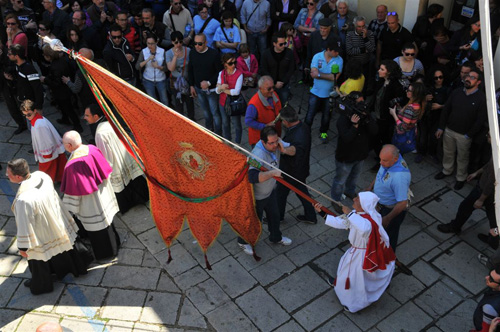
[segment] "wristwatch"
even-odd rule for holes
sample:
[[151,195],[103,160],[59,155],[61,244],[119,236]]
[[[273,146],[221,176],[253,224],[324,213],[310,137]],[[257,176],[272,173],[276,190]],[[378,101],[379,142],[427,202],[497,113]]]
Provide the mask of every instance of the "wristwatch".
[[319,74],[318,72],[318,78],[322,77],[321,76],[320,72]]

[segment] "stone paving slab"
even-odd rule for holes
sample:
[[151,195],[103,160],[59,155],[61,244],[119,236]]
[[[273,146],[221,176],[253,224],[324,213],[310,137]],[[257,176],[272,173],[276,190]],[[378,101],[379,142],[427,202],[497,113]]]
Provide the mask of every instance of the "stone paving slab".
[[101,312],[101,317],[107,319],[113,319],[129,321],[138,321],[147,295],[145,291],[117,289],[119,288],[112,288],[106,299]]
[[7,304],[9,300],[16,290],[19,285],[23,282],[24,282],[24,279],[16,278],[11,277],[11,278],[4,277],[0,277],[0,307],[5,307]]
[[462,300],[462,297],[454,292],[454,291],[441,282],[437,282],[437,283],[430,287],[422,294],[415,299],[415,303],[421,308],[429,315],[434,318],[438,318],[439,317],[452,308]]
[[48,314],[38,313],[27,313],[23,318],[21,322],[16,329],[19,331],[35,331],[37,327],[41,324],[45,322],[59,322],[61,316]]
[[108,267],[101,283],[104,286],[111,287],[111,286],[130,289],[135,289],[152,290],[156,289],[161,270],[157,269],[143,267],[127,266],[115,265]]
[[191,301],[195,306],[202,314],[206,314],[211,311],[229,301],[231,300],[217,284],[213,279],[208,279],[208,280],[197,285],[187,290],[186,294]]
[[329,321],[318,329],[315,331],[319,332],[323,332],[342,331],[356,332],[361,331],[354,323],[343,314],[340,314],[336,316],[336,317]]
[[[205,318],[194,306],[188,298],[184,298],[184,299],[180,313],[179,321],[178,322],[180,326],[186,326],[206,329],[207,325]],[[160,310],[164,310],[162,307]]]
[[370,306],[356,313],[344,313],[350,320],[354,322],[357,326],[363,330],[367,330],[377,324],[381,320],[387,317],[398,308],[400,307],[397,301],[391,296],[387,293],[384,293],[379,300]]
[[485,266],[481,265],[477,259],[478,252],[467,244],[462,242],[457,245],[433,261],[433,265],[439,269],[456,281],[463,287],[473,294],[477,295],[485,288],[484,277],[488,272]]
[[[425,289],[425,285],[420,282],[416,277],[400,273],[394,276],[387,291],[390,295],[394,297],[397,301],[403,304],[407,302]],[[414,265],[412,269],[414,271]]]
[[290,316],[281,307],[262,287],[258,286],[237,299],[236,298],[236,303],[258,328],[262,331],[271,331],[290,319]]
[[[103,303],[108,290],[106,288],[98,287],[93,287],[72,285],[68,285],[64,291],[55,309],[55,313],[62,315],[85,316],[90,319],[94,318],[98,310],[99,310]],[[84,307],[80,307],[79,303],[82,298],[87,299]]]
[[257,329],[256,327],[237,305],[232,302],[228,302],[207,314],[206,316],[213,327],[218,331],[224,332],[243,331],[253,331]]
[[399,331],[403,332],[408,331],[422,331],[428,325],[432,322],[432,318],[428,315],[422,310],[413,303],[409,302],[397,310],[381,323],[376,327],[382,332],[388,332]]
[[174,325],[177,318],[177,311],[179,307],[181,296],[181,294],[153,292],[149,292],[147,296],[139,321],[144,323],[165,324]]
[[331,287],[322,279],[309,267],[305,266],[273,285],[269,289],[269,293],[289,312],[293,311],[305,304],[324,291]]
[[252,270],[251,273],[255,279],[257,279],[261,285],[266,286],[283,276],[283,275],[291,273],[296,267],[284,254],[279,255],[266,263]]
[[469,327],[473,328],[472,319],[472,315],[477,305],[475,301],[468,299],[455,308],[448,314],[439,319],[436,324],[441,330],[446,331],[459,331],[464,329],[464,327]]
[[228,257],[214,265],[209,273],[211,276],[224,291],[227,294],[232,298],[237,297],[255,286],[258,282],[232,257]]
[[64,284],[55,282],[54,285],[54,290],[50,293],[38,295],[34,297],[31,293],[28,287],[18,287],[15,293],[9,302],[7,306],[8,308],[17,309],[22,309],[28,311],[35,309],[38,311],[48,312],[52,312],[54,305],[59,298],[64,288]]
[[295,313],[293,316],[301,326],[305,328],[307,331],[311,331],[335,315],[343,310],[343,308],[335,294],[333,288],[329,288],[323,295]]

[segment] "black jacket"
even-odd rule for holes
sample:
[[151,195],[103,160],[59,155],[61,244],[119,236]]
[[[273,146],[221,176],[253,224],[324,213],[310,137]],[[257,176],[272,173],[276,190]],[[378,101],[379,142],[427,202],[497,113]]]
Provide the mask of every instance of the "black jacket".
[[350,163],[366,159],[371,148],[371,137],[377,135],[378,131],[378,127],[376,122],[369,113],[366,118],[359,121],[359,125],[356,129],[352,123],[350,117],[345,115],[341,115],[337,122],[337,126],[339,135],[335,159],[344,163]]
[[110,40],[108,40],[105,47],[103,51],[103,57],[108,67],[112,73],[123,79],[130,79],[134,78],[134,69],[132,63],[127,60],[126,54],[131,54],[134,58],[134,53],[130,46],[129,42],[124,38],[122,36],[122,40],[119,46],[117,46]]
[[73,78],[74,74],[71,69],[69,63],[65,57],[60,57],[53,60],[51,63],[49,71],[49,75],[45,77],[44,83],[52,90],[53,96],[57,99],[70,99],[72,94],[72,93],[68,86],[62,82],[62,76]]
[[[288,13],[283,13],[283,2],[280,0],[276,0],[271,2],[271,15],[273,31],[278,31],[279,23],[283,23],[287,22],[293,25],[298,14],[300,10],[297,0],[289,0],[288,9]],[[290,13],[293,9],[293,13],[291,15]]]
[[268,75],[272,77],[275,82],[280,81],[285,84],[289,83],[290,79],[293,74],[295,70],[295,61],[293,52],[289,48],[285,48],[283,52],[285,53],[281,60],[277,62],[273,54],[275,49],[270,48],[263,52],[260,64],[261,72],[262,75]]
[[18,75],[15,77],[16,81],[17,93],[17,99],[19,103],[27,99],[33,100],[35,109],[42,109],[43,105],[44,98],[43,93],[43,88],[41,84],[40,78],[38,73],[32,64],[28,62],[26,62],[16,67]]
[[309,173],[311,142],[311,135],[309,127],[300,121],[297,125],[288,129],[282,141],[289,143],[296,148],[296,152],[294,156],[291,156],[282,154],[280,161],[280,169],[284,172],[294,177],[303,182],[305,181],[309,174]]

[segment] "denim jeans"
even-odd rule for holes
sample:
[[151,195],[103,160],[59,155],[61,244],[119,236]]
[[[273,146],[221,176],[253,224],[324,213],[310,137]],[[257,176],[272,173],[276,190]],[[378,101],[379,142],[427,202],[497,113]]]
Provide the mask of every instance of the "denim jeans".
[[275,89],[276,93],[277,93],[282,105],[283,108],[288,100],[290,93],[290,88],[289,84],[285,84],[282,88],[278,89]]
[[[282,238],[282,234],[280,230],[280,221],[277,200],[277,195],[276,189],[272,191],[270,196],[264,199],[255,201],[256,214],[261,221],[262,219],[264,210],[266,212],[269,234],[270,232],[269,238],[270,242],[275,243],[280,242]],[[238,243],[247,244],[242,238],[238,237]]]
[[231,118],[232,124],[235,129],[235,141],[238,145],[239,144],[241,143],[242,135],[242,129],[241,116],[239,115],[235,116],[231,116]]
[[231,127],[230,116],[226,113],[225,108],[224,106],[219,103],[219,109],[222,122],[222,133],[223,137],[229,140],[231,140]]
[[[267,49],[266,43],[267,33],[256,32],[254,33],[247,33],[247,42],[250,49],[250,53],[255,55],[255,56],[260,58],[265,50]],[[258,53],[257,51],[258,48]]]
[[309,99],[309,105],[307,113],[305,119],[305,123],[311,127],[315,116],[317,112],[322,112],[320,131],[320,133],[327,133],[329,126],[331,116],[331,112],[329,102],[329,98],[321,98],[311,93]]
[[221,122],[221,116],[219,110],[219,96],[215,92],[211,92],[207,94],[207,92],[202,90],[201,88],[195,87],[196,92],[198,97],[197,97],[201,107],[204,113],[205,121],[205,127],[219,135],[223,134],[222,133]]
[[363,160],[350,163],[345,163],[335,160],[336,168],[331,190],[331,195],[332,199],[339,202],[344,191],[349,195],[355,196],[356,192],[356,184],[361,172],[364,161]]
[[[397,248],[400,227],[406,215],[406,210],[405,210],[401,212],[401,213],[394,217],[387,227],[385,229],[389,237],[390,245],[395,253],[396,251],[396,246]],[[383,217],[389,214],[392,210],[392,208],[382,207],[380,211],[381,216]]]
[[168,105],[167,95],[166,88],[166,80],[156,82],[150,81],[144,78],[142,82],[147,94],[152,97],[156,99],[156,96],[155,89],[158,93],[159,97],[159,101],[165,105]]

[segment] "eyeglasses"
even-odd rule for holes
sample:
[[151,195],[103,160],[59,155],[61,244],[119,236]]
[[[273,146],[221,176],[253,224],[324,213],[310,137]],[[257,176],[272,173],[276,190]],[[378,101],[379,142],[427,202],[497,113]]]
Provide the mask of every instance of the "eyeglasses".
[[277,43],[278,46],[281,47],[287,44],[285,43]]
[[268,87],[266,90],[269,92],[273,91],[274,89],[274,87]]
[[6,25],[9,26],[13,26],[18,24],[15,22],[7,22]]
[[178,6],[182,4],[179,2],[176,3],[173,3],[174,6]]
[[194,45],[197,46],[203,46],[204,44],[204,42],[194,42]]
[[443,77],[441,74],[440,76],[436,76],[435,75],[434,80],[438,80],[443,79]]
[[411,56],[411,57],[415,56],[415,53],[410,53],[404,52],[404,55],[407,56]]
[[122,37],[122,35],[118,35],[118,36],[111,35],[111,38],[114,39],[121,39]]
[[316,4],[313,2],[308,2],[307,5],[313,6]]
[[23,116],[27,118],[33,116],[34,113],[32,112],[30,113],[23,113]]
[[488,278],[489,276],[489,281],[490,283],[494,283],[498,285],[500,285],[500,282],[495,281],[493,277],[492,278],[491,273],[490,271]]
[[467,77],[473,80],[478,80],[479,77],[478,76],[468,75]]
[[183,42],[179,40],[176,40],[172,42],[173,44],[178,45],[176,44],[180,44]]
[[232,66],[236,64],[236,61],[232,61],[230,62],[226,62],[227,65]]
[[398,15],[397,12],[389,12],[388,11],[387,16],[397,16]]

